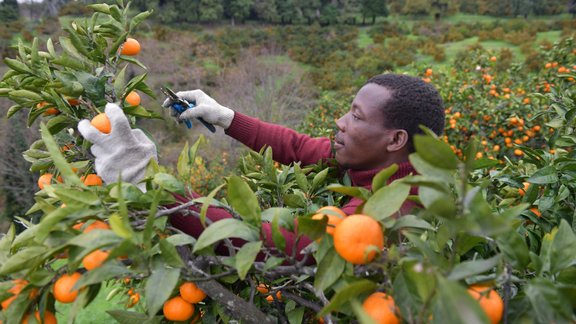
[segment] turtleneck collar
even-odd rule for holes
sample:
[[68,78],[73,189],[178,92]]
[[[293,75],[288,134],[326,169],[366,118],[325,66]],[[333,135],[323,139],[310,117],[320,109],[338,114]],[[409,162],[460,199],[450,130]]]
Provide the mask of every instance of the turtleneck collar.
[[[347,171],[350,177],[353,186],[359,186],[369,189],[371,188],[372,180],[377,173],[385,168],[375,168],[377,169],[365,170],[349,170]],[[409,161],[398,163],[398,169],[396,173],[392,175],[388,181],[389,183],[397,179],[405,177],[411,174],[417,174],[417,173],[412,165]]]

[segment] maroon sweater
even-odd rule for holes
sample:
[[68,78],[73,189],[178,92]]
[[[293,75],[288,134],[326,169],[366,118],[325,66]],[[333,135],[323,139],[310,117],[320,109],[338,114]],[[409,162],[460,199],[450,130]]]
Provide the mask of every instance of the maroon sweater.
[[[266,145],[272,147],[273,159],[283,164],[289,164],[293,162],[299,162],[303,165],[315,164],[321,160],[327,161],[333,157],[330,139],[326,138],[314,138],[297,132],[291,129],[277,125],[263,122],[255,118],[247,116],[236,111],[234,118],[230,126],[225,133],[254,150],[258,151]],[[195,237],[199,236],[204,228],[197,218],[174,214],[170,219],[173,226]],[[370,189],[373,177],[383,168],[361,171],[353,170],[347,170],[353,185]],[[388,180],[390,182],[416,172],[410,162],[400,163],[398,171]],[[207,218],[214,221],[232,217],[229,213],[220,208],[210,207],[207,213]],[[293,255],[295,241],[297,233],[282,229],[286,242],[286,255]],[[356,209],[363,201],[358,198],[353,198],[341,208],[348,215],[356,213]],[[275,246],[272,240],[270,224],[264,222],[262,230],[263,238],[267,246]],[[312,242],[307,238],[302,238],[297,243],[295,249],[299,251]],[[412,201],[406,201],[402,207],[401,212],[404,213],[416,206]],[[186,202],[189,198],[177,196],[178,201]],[[416,194],[416,189],[412,189],[411,194]],[[195,194],[191,195],[195,198],[199,196]]]

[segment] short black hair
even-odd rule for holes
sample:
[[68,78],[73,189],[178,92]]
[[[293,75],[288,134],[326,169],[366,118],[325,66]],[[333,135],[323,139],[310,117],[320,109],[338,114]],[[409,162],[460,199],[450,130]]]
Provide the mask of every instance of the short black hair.
[[392,92],[391,98],[385,102],[382,108],[385,116],[385,127],[389,128],[406,130],[409,136],[408,147],[410,152],[414,152],[413,136],[423,132],[418,125],[426,126],[439,136],[444,133],[445,121],[445,116],[443,100],[435,87],[419,78],[401,74],[383,74],[372,77],[365,84],[373,83],[386,88]]

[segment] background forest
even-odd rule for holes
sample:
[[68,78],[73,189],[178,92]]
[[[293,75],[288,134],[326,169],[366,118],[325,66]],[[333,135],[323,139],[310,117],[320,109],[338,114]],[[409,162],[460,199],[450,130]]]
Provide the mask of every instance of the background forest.
[[[127,64],[125,69],[101,77],[131,80],[117,89],[139,90],[143,102],[130,110],[135,122],[157,142],[160,163],[150,184],[159,196],[188,187],[206,196],[227,179],[228,196],[216,195],[232,209],[246,207],[275,226],[292,226],[296,216],[303,234],[327,238],[317,244],[315,276],[309,276],[300,265],[290,268],[305,279],[273,277],[279,263],[262,265],[232,257],[212,268],[216,280],[237,297],[257,306],[260,312],[291,323],[330,317],[345,322],[362,315],[356,304],[364,294],[375,290],[390,292],[396,299],[404,322],[451,321],[468,323],[469,318],[487,321],[471,300],[462,301],[465,286],[481,282],[491,282],[506,300],[503,322],[574,322],[576,267],[574,152],[574,111],[576,1],[533,0],[489,1],[435,1],[431,0],[375,1],[228,0],[216,1],[132,1],[128,10],[121,1],[58,1],[0,1],[0,73],[8,75],[0,84],[0,105],[11,117],[0,121],[0,234],[0,276],[0,298],[15,278],[32,279],[28,289],[39,287],[41,294],[28,300],[23,296],[2,315],[18,317],[36,308],[56,311],[58,318],[85,323],[122,304],[126,310],[106,313],[124,324],[136,318],[163,321],[159,309],[181,280],[198,277],[186,266],[211,253],[209,243],[232,236],[212,225],[209,234],[193,243],[156,220],[142,230],[143,213],[158,206],[133,191],[125,198],[113,186],[77,189],[71,181],[78,177],[67,163],[83,160],[90,170],[91,158],[74,133],[75,118],[91,113],[86,102],[98,102],[105,88],[91,77],[104,69],[99,63]],[[273,163],[268,152],[251,153],[222,133],[212,134],[199,125],[190,130],[178,124],[160,107],[162,85],[177,90],[201,88],[224,105],[266,121],[282,124],[315,136],[333,136],[335,120],[347,111],[353,95],[370,76],[389,71],[413,75],[437,86],[446,104],[446,132],[440,139],[422,138],[413,160],[422,176],[406,180],[424,187],[419,198],[424,208],[415,215],[393,220],[391,207],[407,198],[400,193],[405,184],[384,185],[384,174],[372,193],[344,186],[319,166],[308,170]],[[335,251],[322,223],[309,219],[319,206],[338,205],[343,193],[360,197],[366,201],[363,212],[378,220],[387,234],[387,247],[367,269],[346,263]],[[117,254],[128,251],[133,267],[118,267],[112,257],[97,271],[87,273],[90,291],[71,306],[52,300],[51,284],[62,273],[76,270],[86,254],[97,247],[96,243]],[[31,67],[42,66],[83,76],[82,91],[46,85],[49,95],[34,93],[46,84]],[[97,235],[80,234],[75,221],[102,219],[113,226],[106,244],[92,241]],[[226,302],[212,298],[198,305],[207,323],[242,315],[225,312]],[[112,32],[94,32],[110,39],[95,47],[81,26],[109,26],[105,20],[126,23]],[[142,49],[137,58],[114,54],[127,35],[140,41]],[[64,183],[39,191],[36,182],[41,172],[62,172]],[[42,99],[60,103],[60,115],[40,115]],[[154,12],[134,30],[130,19],[146,9]],[[257,234],[241,253],[257,253],[260,243]],[[167,288],[150,275],[160,276],[169,270],[172,279]],[[269,283],[267,293],[256,293],[258,282]],[[129,303],[136,290],[145,302]],[[72,253],[60,260],[61,252],[73,246]],[[286,301],[272,299],[276,292],[285,294]],[[231,232],[247,228],[239,220]],[[74,60],[90,61],[93,71]],[[19,226],[16,230],[6,231],[11,220]],[[131,280],[119,282],[117,270]],[[97,16],[85,5],[96,3]],[[190,254],[182,254],[184,246],[194,247]],[[247,223],[262,224],[241,214]],[[47,125],[39,142],[41,122]],[[283,220],[272,214],[282,209]]]

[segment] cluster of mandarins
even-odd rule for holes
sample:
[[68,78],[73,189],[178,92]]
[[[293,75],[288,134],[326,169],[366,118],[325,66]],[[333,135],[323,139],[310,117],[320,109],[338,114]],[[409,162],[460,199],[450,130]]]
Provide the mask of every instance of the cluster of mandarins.
[[190,323],[196,323],[201,317],[200,311],[193,306],[205,299],[206,295],[194,282],[184,282],[179,288],[179,295],[168,300],[164,303],[163,308],[164,317],[169,320],[174,321],[187,321],[191,319]]
[[[73,288],[82,275],[78,270],[70,274],[63,274],[53,283],[52,290],[55,300],[61,303],[73,303],[76,299],[80,290]],[[29,290],[29,298],[34,300],[38,295],[38,288],[27,289],[30,284],[27,280],[21,279],[12,280],[13,286],[7,291],[13,295],[0,303],[4,312],[24,289]],[[82,260],[83,267],[88,271],[93,270],[101,266],[109,258],[109,252],[98,249],[85,256]],[[80,222],[73,226],[74,229],[86,233],[96,229],[111,229],[108,224],[99,220],[88,223]],[[134,56],[140,52],[140,44],[134,38],[127,38],[120,51],[120,55]],[[91,120],[91,124],[103,133],[110,133],[111,129],[110,122],[105,114],[101,113]],[[36,321],[40,323],[53,324],[57,323],[56,317],[52,311],[48,310],[41,311],[35,310]],[[57,176],[55,180],[53,173],[44,173],[39,178],[37,184],[41,190],[55,182],[63,182],[62,176]],[[60,111],[44,100],[36,105],[36,109],[43,109],[43,116],[59,115]],[[103,186],[102,180],[97,174],[88,174],[81,177],[81,181],[88,186]],[[133,91],[126,96],[125,101],[130,107],[140,105],[141,99],[137,92]],[[139,301],[140,295],[133,291],[129,291],[130,299],[127,307],[131,307]],[[77,106],[82,102],[76,98],[66,98],[70,105]],[[177,307],[172,306],[167,309],[168,314],[174,314]],[[29,313],[22,318],[22,323],[28,323]],[[65,252],[58,256],[60,258],[67,257]],[[190,296],[190,290],[185,290],[186,296]],[[67,146],[61,150],[67,150],[71,148]],[[65,207],[64,203],[61,207]]]
[[[335,250],[345,260],[353,264],[366,264],[374,260],[378,252],[384,248],[384,235],[380,223],[370,216],[359,214],[348,215],[339,208],[332,206],[321,207],[311,218],[320,220],[327,216],[326,234],[333,236]],[[374,292],[365,299],[362,305],[364,310],[376,323],[387,324],[400,324],[400,310],[396,307],[393,297],[383,292]],[[478,301],[481,307],[493,324],[499,323],[503,315],[503,301],[496,291],[490,287],[478,285],[468,287],[469,294]]]

